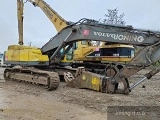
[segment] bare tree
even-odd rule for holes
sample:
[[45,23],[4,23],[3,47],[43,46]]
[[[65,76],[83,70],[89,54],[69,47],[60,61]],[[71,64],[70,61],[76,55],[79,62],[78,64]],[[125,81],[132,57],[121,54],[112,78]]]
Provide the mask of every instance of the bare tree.
[[121,25],[125,25],[126,22],[123,20],[123,17],[126,15],[123,13],[119,15],[118,16],[118,11],[119,11],[117,8],[112,10],[108,9],[108,14],[103,15],[106,17],[102,22],[104,23],[111,24]]

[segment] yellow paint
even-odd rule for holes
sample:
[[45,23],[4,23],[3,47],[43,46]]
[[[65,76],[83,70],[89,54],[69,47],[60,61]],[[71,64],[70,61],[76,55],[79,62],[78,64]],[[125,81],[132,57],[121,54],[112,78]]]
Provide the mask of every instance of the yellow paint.
[[23,62],[21,61],[27,62],[32,62],[30,61],[38,62],[36,61],[41,62],[45,62],[49,61],[49,59],[47,55],[42,55],[41,50],[38,48],[28,46],[12,45],[10,46],[9,46],[7,51],[6,52],[5,56],[7,59],[7,61],[18,61]]
[[95,85],[99,85],[100,84],[100,80],[96,77],[92,77],[92,84]]

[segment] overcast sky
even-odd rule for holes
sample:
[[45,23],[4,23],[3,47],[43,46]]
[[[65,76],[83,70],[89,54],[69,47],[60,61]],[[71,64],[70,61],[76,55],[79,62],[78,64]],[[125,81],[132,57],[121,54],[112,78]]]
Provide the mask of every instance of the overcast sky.
[[[118,8],[119,10],[119,14],[124,13],[125,13],[124,21],[125,20],[127,25],[132,25],[133,27],[140,28],[159,30],[160,28],[160,0],[105,0],[45,0],[53,9],[59,13],[62,17],[68,21],[72,21],[75,22],[82,18],[89,18],[98,20],[101,18],[105,18],[103,15],[107,13],[107,9],[113,9]],[[34,6],[29,2],[25,4],[24,17],[24,43],[26,46],[30,42],[31,42],[33,46],[41,47],[53,36],[57,33],[56,30],[52,24],[49,20],[41,10],[40,8]],[[13,44],[17,44],[18,42],[17,11],[17,0],[1,0],[0,7],[0,52],[2,52],[7,49],[7,46]]]

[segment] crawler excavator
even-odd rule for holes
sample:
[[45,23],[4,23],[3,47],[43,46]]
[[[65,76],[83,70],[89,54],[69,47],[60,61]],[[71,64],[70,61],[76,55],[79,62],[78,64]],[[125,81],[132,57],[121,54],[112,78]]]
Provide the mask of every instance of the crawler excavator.
[[[131,92],[131,90],[146,79],[149,79],[160,71],[155,65],[155,68],[148,73],[144,75],[144,77],[131,86],[129,84],[129,77],[135,74],[139,71],[151,65],[152,65],[160,59],[160,32],[140,29],[136,29],[132,27],[128,26],[120,26],[103,24],[95,22],[89,19],[82,19],[77,22],[73,24],[69,25],[64,28],[59,32],[51,39],[40,49],[34,49],[29,47],[21,46],[13,46],[9,47],[5,55],[5,62],[11,62],[9,63],[16,61],[12,58],[15,52],[18,58],[18,54],[21,61],[21,58],[25,59],[19,63],[26,61],[27,59],[27,67],[19,68],[9,68],[5,69],[4,74],[4,78],[7,80],[12,80],[25,81],[31,83],[44,85],[49,90],[56,89],[59,83],[59,79],[58,72],[64,73],[64,77],[66,81],[68,86],[72,87],[81,88],[87,88],[98,91],[108,93],[114,93],[127,94]],[[73,44],[79,41],[90,41],[88,40],[100,41],[108,43],[125,44],[132,45],[143,46],[143,48],[137,55],[133,57],[131,61],[124,66],[119,70],[117,70],[117,66],[113,66],[114,73],[112,76],[108,76],[107,69],[108,69],[108,65],[102,70],[103,74],[95,73],[87,70],[83,67],[73,68],[68,68],[60,66],[61,60],[64,56],[71,48],[76,46]],[[61,55],[61,49],[67,47],[64,51]],[[33,57],[35,53],[37,55],[34,59]],[[35,66],[32,68],[28,65]],[[17,1],[23,2],[22,0]]]
[[17,68],[5,69],[4,73],[4,77],[8,80],[8,77],[5,76],[10,76],[10,79],[15,80],[25,81],[30,83],[44,85],[47,90],[51,90],[56,89],[59,85],[59,77],[57,73],[49,71],[44,71],[36,69],[29,67],[30,66],[44,66],[49,65],[49,59],[47,55],[42,55],[41,49],[34,47],[28,46],[24,46],[23,43],[23,14],[24,4],[23,0],[17,0],[17,11],[18,23],[19,41],[19,45],[12,45],[8,46],[8,50],[4,53],[4,63],[14,65],[18,65],[27,66],[30,68]]
[[[151,65],[152,65],[160,59],[160,32],[148,30],[138,29],[128,26],[122,26],[110,25],[98,23],[94,23],[88,22],[91,20],[89,19],[83,19],[70,26],[68,26],[64,29],[62,30],[41,48],[43,54],[49,55],[49,53],[53,53],[49,57],[50,59],[50,63],[52,64],[56,62],[58,58],[56,57],[60,49],[66,46],[67,45],[72,46],[73,43],[78,41],[81,40],[89,40],[91,39],[97,41],[107,42],[107,43],[111,42],[122,44],[127,44],[131,45],[142,46],[143,48],[137,55],[133,57],[131,61],[124,66],[120,71],[115,68],[115,74],[109,77],[108,78],[107,73],[102,75],[95,73],[87,71],[86,72],[84,67],[79,67],[75,74],[74,76],[73,74],[69,72],[65,72],[64,75],[67,82],[69,86],[80,88],[88,88],[103,92],[112,93],[119,93],[128,94],[135,87],[146,79],[149,79],[154,75],[160,71],[159,68],[156,67],[148,73],[143,76],[145,77],[141,79],[131,86],[129,84],[128,78],[133,75],[137,73],[139,71]],[[123,88],[121,88],[121,84],[118,83],[123,83]],[[54,52],[53,52],[53,48],[57,48]],[[89,34],[86,35],[86,30]],[[58,57],[61,58],[61,56]]]

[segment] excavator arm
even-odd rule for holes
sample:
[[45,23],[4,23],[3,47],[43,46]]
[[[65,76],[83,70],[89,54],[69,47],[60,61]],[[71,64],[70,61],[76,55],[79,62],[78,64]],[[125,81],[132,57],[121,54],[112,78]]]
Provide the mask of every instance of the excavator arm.
[[18,44],[21,45],[23,45],[23,11],[24,5],[23,0],[17,0],[17,10],[18,24],[18,28],[19,36],[19,40]]
[[[105,83],[106,87],[105,88],[107,93],[128,93],[136,86],[144,80],[149,79],[160,70],[156,68],[154,70],[147,74],[146,74],[144,78],[136,83],[132,86],[130,87],[128,82],[128,78],[132,75],[145,68],[153,64],[159,60],[160,58],[160,33],[155,31],[143,30],[139,29],[135,29],[129,26],[117,26],[107,25],[103,24],[93,23],[89,20],[88,20],[84,22],[77,22],[75,25],[69,26],[61,31],[47,43],[41,48],[44,53],[49,51],[53,49],[54,48],[52,47],[57,48],[50,58],[50,61],[54,61],[54,57],[55,58],[57,59],[56,55],[62,47],[63,47],[79,40],[89,40],[91,39],[97,41],[125,44],[141,46],[145,47],[128,63],[128,64],[119,71],[115,71],[116,73],[114,76],[110,77],[99,76],[97,81],[99,81],[96,83]],[[81,88],[85,88],[84,87],[90,88],[88,86],[84,86],[81,84],[83,80],[82,76],[87,73],[83,71],[85,70],[78,70],[80,71],[78,76],[76,75],[77,78],[73,80],[78,79],[79,83],[76,84]],[[85,76],[89,76],[88,80],[94,81],[94,79],[90,79],[94,76],[98,76],[96,74],[90,73]],[[118,89],[118,86],[119,82],[123,82],[124,88],[125,89]],[[65,79],[67,75],[66,73],[65,77]],[[88,82],[87,79],[86,82]]]
[[55,11],[44,1],[42,0],[29,0],[29,2],[30,2],[35,6],[37,6],[41,8],[41,9],[49,19],[54,25],[56,29],[58,32],[62,30],[64,28],[69,25],[69,22],[68,22],[64,19]]

